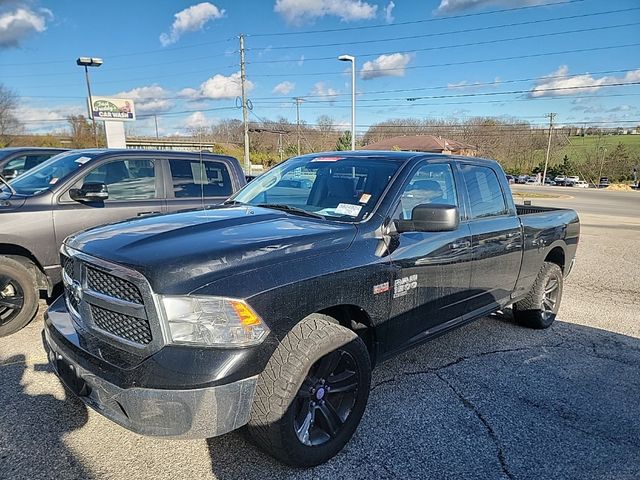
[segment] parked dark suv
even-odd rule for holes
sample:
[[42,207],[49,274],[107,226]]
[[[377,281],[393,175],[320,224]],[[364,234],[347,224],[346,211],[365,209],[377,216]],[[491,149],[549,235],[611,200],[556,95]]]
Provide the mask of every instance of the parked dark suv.
[[210,154],[143,150],[113,150],[93,149],[71,151],[56,156],[7,184],[0,183],[0,336],[8,335],[20,329],[32,319],[37,310],[39,291],[51,296],[61,280],[58,249],[68,235],[91,227],[135,217],[204,207],[220,203],[245,184],[244,174],[236,158]]
[[6,180],[10,180],[35,167],[52,157],[60,153],[67,151],[69,149],[55,148],[23,147],[16,147],[14,148],[4,148],[0,149],[0,173]]

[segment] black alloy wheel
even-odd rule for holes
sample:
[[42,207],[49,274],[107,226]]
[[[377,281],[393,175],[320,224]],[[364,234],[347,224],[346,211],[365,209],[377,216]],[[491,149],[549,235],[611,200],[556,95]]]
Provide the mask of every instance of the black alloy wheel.
[[338,349],[324,356],[313,365],[298,392],[295,399],[295,409],[294,426],[297,436],[301,443],[308,446],[315,446],[322,445],[338,435],[349,416],[356,402],[358,391],[358,381],[359,375],[357,363],[350,353],[342,349]]
[[20,284],[13,278],[4,274],[0,274],[0,326],[7,324],[18,316],[22,310],[24,305],[24,292]]

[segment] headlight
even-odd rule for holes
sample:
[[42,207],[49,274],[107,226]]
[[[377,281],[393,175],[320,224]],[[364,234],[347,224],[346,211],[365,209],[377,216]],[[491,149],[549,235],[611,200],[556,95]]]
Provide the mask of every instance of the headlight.
[[260,344],[269,332],[268,328],[257,314],[244,301],[217,297],[193,296],[162,296],[161,300],[164,310],[169,339],[172,343],[193,345],[223,347],[240,347]]

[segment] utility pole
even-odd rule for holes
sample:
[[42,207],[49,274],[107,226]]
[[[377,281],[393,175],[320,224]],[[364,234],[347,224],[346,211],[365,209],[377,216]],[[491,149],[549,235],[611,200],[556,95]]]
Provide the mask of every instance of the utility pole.
[[247,100],[245,86],[246,75],[245,68],[245,58],[244,35],[240,34],[239,38],[240,46],[240,58],[241,80],[242,107],[244,131],[244,160],[243,165],[247,174],[251,174],[251,165],[249,153],[249,139],[248,116]]
[[156,139],[157,140],[159,139],[158,124],[157,119],[157,115],[154,114],[155,127]]
[[548,144],[546,154],[545,164],[542,181],[543,186],[545,184],[548,165],[550,155],[551,139],[553,126],[553,122],[556,115],[556,113],[550,113],[545,116],[549,118],[549,125]]
[[295,97],[294,100],[296,101],[297,123],[297,154],[299,157],[301,153],[300,146],[300,109],[299,111],[301,98],[299,97]]

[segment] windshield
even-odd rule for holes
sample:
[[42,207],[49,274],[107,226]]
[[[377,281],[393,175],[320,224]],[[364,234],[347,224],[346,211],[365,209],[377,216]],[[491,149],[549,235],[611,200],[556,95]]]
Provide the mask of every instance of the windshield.
[[345,221],[358,221],[364,219],[373,209],[385,188],[400,166],[401,162],[382,158],[319,156],[293,158],[273,168],[250,183],[229,200],[252,205],[271,206],[292,212],[303,210],[323,217]]
[[[84,153],[70,152],[60,154],[52,157],[38,166],[28,171],[10,182],[11,185],[17,194],[30,196],[38,194],[50,189],[57,183],[78,169],[98,154],[83,152]],[[6,190],[9,188],[5,185],[0,187]]]

